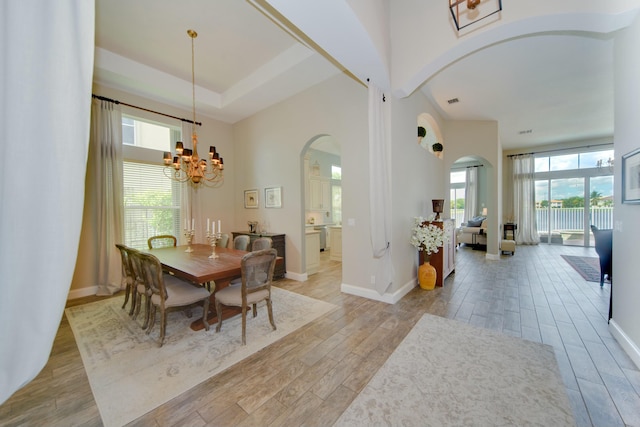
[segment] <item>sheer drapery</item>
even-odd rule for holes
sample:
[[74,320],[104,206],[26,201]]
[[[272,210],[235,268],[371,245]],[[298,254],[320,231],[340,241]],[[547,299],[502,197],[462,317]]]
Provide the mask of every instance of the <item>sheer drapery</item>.
[[388,114],[383,98],[384,94],[381,90],[370,83],[368,94],[369,162],[370,177],[369,181],[370,191],[370,232],[376,281],[375,288],[381,296],[391,284],[393,276],[393,266],[391,261],[390,194],[389,188],[390,182],[389,162],[391,154],[386,126]]
[[3,0],[0,4],[0,43],[3,47],[0,64],[0,139],[6,147],[15,147],[0,169],[0,236],[0,270],[2,274],[0,286],[0,405],[37,375],[46,363],[62,316],[74,271],[82,220],[84,188],[89,136],[90,106],[93,69],[95,6],[93,1]]
[[516,223],[518,227],[516,233],[516,244],[539,244],[539,236],[537,231],[535,203],[535,160],[533,155],[529,154],[527,155],[521,155],[512,157],[513,184],[514,192],[513,198],[515,218]]
[[89,259],[85,256],[92,251],[81,251],[78,258],[84,269],[94,273],[92,285],[97,285],[97,295],[110,295],[119,291],[121,287],[121,258],[115,244],[123,242],[124,232],[122,136],[122,117],[120,106],[109,101],[93,99],[91,111],[91,127],[89,153],[87,165],[83,232],[81,238],[81,246],[89,244],[95,248],[95,255]]
[[476,216],[477,211],[478,185],[478,171],[477,167],[469,167],[466,169],[465,190],[465,199],[464,216],[463,221],[466,222]]

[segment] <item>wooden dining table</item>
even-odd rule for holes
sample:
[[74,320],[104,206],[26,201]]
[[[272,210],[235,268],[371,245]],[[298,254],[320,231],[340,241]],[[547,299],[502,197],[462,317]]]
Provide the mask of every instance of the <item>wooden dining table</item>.
[[[157,248],[150,249],[145,251],[156,256],[162,265],[164,270],[175,276],[201,286],[206,286],[211,282],[211,296],[209,308],[208,321],[210,325],[216,324],[218,321],[215,309],[215,291],[227,287],[232,279],[241,277],[241,258],[249,252],[233,249],[216,247],[215,251],[218,257],[214,259],[208,257],[212,254],[212,246],[204,244],[191,244],[192,252],[186,252],[187,246],[181,246]],[[224,307],[222,318],[226,319],[240,312],[236,307]],[[201,317],[190,325],[192,330],[202,330],[204,326]]]

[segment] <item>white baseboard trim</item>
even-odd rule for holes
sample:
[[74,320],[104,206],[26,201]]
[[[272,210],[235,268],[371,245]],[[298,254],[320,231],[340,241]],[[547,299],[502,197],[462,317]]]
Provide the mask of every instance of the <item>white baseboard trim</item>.
[[88,296],[95,295],[96,295],[98,288],[98,286],[91,286],[87,287],[70,290],[68,294],[67,300],[70,300]]
[[498,254],[494,254],[488,253],[485,255],[486,259],[496,261],[500,260],[500,255]]
[[343,283],[341,285],[341,291],[345,293],[362,297],[391,304],[394,304],[400,300],[417,285],[417,279],[414,279],[392,293],[387,293],[380,295],[377,291],[373,289],[354,286]]
[[289,279],[303,282],[308,280],[308,276],[307,273],[295,273],[287,271],[285,274],[285,278]]
[[633,342],[612,318],[609,323],[609,330],[627,354],[632,360],[640,370],[640,348]]

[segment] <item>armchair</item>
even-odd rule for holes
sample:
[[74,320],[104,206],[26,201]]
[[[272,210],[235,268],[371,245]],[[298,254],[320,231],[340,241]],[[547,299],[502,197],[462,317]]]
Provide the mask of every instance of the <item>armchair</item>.
[[468,245],[487,245],[487,224],[486,217],[480,216],[471,219],[467,223],[463,223],[456,231],[456,238],[457,244],[464,243]]

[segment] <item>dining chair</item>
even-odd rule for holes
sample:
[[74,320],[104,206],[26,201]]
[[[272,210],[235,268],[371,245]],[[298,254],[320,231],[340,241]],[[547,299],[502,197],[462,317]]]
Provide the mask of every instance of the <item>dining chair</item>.
[[227,233],[223,233],[217,243],[218,246],[222,248],[227,248],[228,246],[229,238],[229,234]]
[[259,237],[252,242],[251,247],[251,251],[255,251],[273,248],[272,247],[272,239],[268,237]]
[[149,249],[164,247],[177,246],[177,238],[172,235],[156,235],[158,236],[153,236],[148,239],[148,245]]
[[237,250],[249,251],[248,250],[250,239],[251,238],[247,235],[237,235],[233,240],[233,248]]
[[129,247],[129,255],[131,262],[132,270],[134,277],[133,291],[135,292],[136,297],[133,309],[130,314],[133,320],[136,320],[142,307],[143,299],[145,304],[145,311],[142,329],[146,329],[148,325],[150,309],[150,297],[151,293],[145,276],[143,270],[141,252]]
[[[229,306],[242,307],[242,344],[246,345],[246,319],[248,306],[253,306],[253,317],[257,317],[257,302],[266,301],[269,320],[274,331],[276,327],[273,317],[271,294],[271,286],[277,255],[277,249],[266,249],[259,251],[253,251],[244,255],[241,261],[241,286],[228,286],[215,293],[216,313],[222,313],[222,305]],[[222,321],[222,316],[218,316],[217,332],[221,331]]]
[[131,297],[130,316],[134,312],[136,296],[135,283],[135,277],[132,268],[129,248],[122,244],[117,243],[116,246],[121,254],[122,276],[122,284],[125,284],[125,298],[121,309],[124,309]]
[[209,330],[209,325],[207,320],[209,305],[210,292],[203,287],[195,285],[172,276],[163,272],[162,266],[158,258],[151,254],[140,252],[139,259],[140,257],[145,284],[149,288],[150,296],[150,310],[148,327],[145,334],[150,334],[154,326],[156,311],[160,310],[160,327],[159,346],[162,347],[165,338],[167,318],[167,311],[172,308],[187,307],[202,302],[203,310],[202,320],[206,330]]

